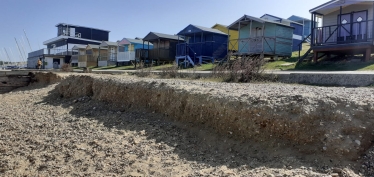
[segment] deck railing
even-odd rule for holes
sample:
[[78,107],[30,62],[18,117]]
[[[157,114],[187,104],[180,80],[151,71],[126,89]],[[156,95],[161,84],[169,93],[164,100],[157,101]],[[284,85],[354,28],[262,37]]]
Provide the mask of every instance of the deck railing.
[[182,56],[187,54],[185,53],[189,51],[185,49],[191,48],[196,54],[196,56],[211,56],[212,54],[213,53],[208,53],[213,51],[215,43],[217,43],[214,41],[206,41],[206,42],[188,43],[183,43],[177,44],[177,48],[176,55],[178,56]]
[[230,40],[230,45],[228,46],[235,46],[237,43],[238,45],[238,51],[234,52],[235,53],[249,53],[247,54],[256,53],[262,53],[263,49],[263,37],[256,37],[252,38],[246,38],[236,39]]
[[237,54],[242,55],[263,54],[261,53],[272,55],[289,55],[292,51],[291,52],[292,48],[291,49],[292,43],[292,39],[280,37],[251,37],[249,38],[243,38],[230,40],[229,45],[230,46],[234,46],[238,44],[238,51],[232,51],[233,55]]
[[117,54],[116,52],[112,52],[106,53],[107,52],[103,53],[100,53],[100,57],[98,57],[99,61],[111,61],[116,62],[117,60]]
[[124,52],[118,52],[117,59],[118,62],[122,62],[127,61],[135,60],[135,51],[128,51]]
[[72,53],[72,51],[68,51],[67,49],[57,49],[53,48],[47,49],[49,48],[46,48],[38,50],[28,53],[28,57],[30,58],[33,57],[37,57],[43,55],[71,55]]
[[332,45],[348,43],[356,43],[373,41],[373,20],[370,20],[366,21],[358,22],[342,24],[335,25],[325,26],[314,28],[313,33],[314,39],[312,39],[313,45],[317,46],[322,45]]
[[175,48],[163,49],[165,48],[155,48],[153,49],[136,49],[136,59],[144,59],[155,60],[170,61],[174,60],[175,56]]

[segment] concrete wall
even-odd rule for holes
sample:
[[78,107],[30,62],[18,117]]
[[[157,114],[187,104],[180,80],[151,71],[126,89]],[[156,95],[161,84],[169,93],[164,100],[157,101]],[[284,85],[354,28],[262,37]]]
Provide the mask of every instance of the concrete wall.
[[348,73],[345,74],[341,73],[342,74],[337,73],[333,74],[321,73],[293,73],[289,74],[277,74],[279,82],[290,83],[295,83],[312,85],[331,86],[339,86],[356,87],[369,86],[374,84],[374,74],[364,73],[360,74],[354,73],[356,74]]

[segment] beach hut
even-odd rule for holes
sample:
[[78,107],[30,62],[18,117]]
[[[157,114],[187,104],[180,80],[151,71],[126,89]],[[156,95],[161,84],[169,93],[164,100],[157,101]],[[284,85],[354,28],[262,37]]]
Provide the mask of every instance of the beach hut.
[[78,67],[93,67],[98,66],[98,60],[100,52],[104,51],[104,49],[101,49],[101,51],[100,50],[100,46],[98,45],[88,44],[86,47],[85,51],[85,55],[78,58]]
[[[291,16],[287,19],[298,23],[303,24],[303,35],[302,33],[303,38],[304,38],[308,37],[311,33],[311,27],[312,23],[311,19],[309,19],[301,17],[294,15]],[[310,40],[307,41],[310,42]]]
[[100,55],[99,59],[98,64],[99,67],[112,65],[116,65],[117,61],[117,55],[118,47],[118,43],[116,42],[103,41],[99,46],[100,48]]
[[185,43],[180,43],[177,45],[177,49],[176,62],[179,63],[179,61],[187,61],[193,66],[196,64],[202,64],[203,61],[207,61],[212,62],[217,59],[223,59],[227,54],[227,47],[228,35],[225,33],[219,30],[190,24],[178,33],[178,35],[185,39]]
[[[374,16],[374,0],[347,0],[343,1],[331,0],[316,7],[310,10],[312,23],[311,44],[311,48],[301,59],[305,58],[309,54],[310,50],[313,50],[313,60],[317,63],[317,59],[323,56],[337,55],[341,56],[350,55],[362,55],[364,61],[369,61],[374,50],[374,22],[373,24]],[[317,23],[321,20],[321,24]]]
[[[221,30],[219,31],[226,33],[224,34],[229,34],[229,41],[233,41],[237,39],[238,39],[238,31],[233,30],[229,30],[226,25],[219,24],[215,24],[215,25],[211,27],[214,29]],[[238,44],[236,43],[237,44],[228,46],[229,51],[233,51],[234,52],[238,50]]]
[[122,64],[130,64],[130,61],[135,61],[135,51],[138,49],[143,49],[143,47],[146,49],[153,49],[153,44],[148,44],[148,42],[145,44],[143,44],[144,41],[140,38],[130,39],[132,38],[124,38],[119,42],[119,46],[117,62],[121,63]]
[[269,14],[265,14],[260,18],[263,19],[273,21],[280,23],[285,24],[289,26],[294,27],[293,36],[293,42],[292,51],[298,51],[302,49],[302,45],[299,45],[302,41],[304,37],[303,38],[304,29],[304,25],[301,23],[300,23],[286,19],[275,16]]
[[235,30],[239,32],[239,38],[232,42],[238,43],[238,51],[232,54],[235,55],[261,55],[265,56],[276,57],[275,58],[279,56],[284,57],[290,57],[292,54],[292,40],[294,28],[288,25],[273,21],[259,18],[247,15],[244,15],[227,27],[231,30]]
[[[183,42],[184,40],[175,35],[164,34],[162,33],[150,32],[150,33],[146,35],[143,39],[143,44],[144,44],[142,49],[137,49],[136,52],[136,58],[148,62],[156,61],[157,63],[164,62],[171,62],[175,60],[176,52],[176,47],[177,43]],[[151,45],[149,44],[153,44],[153,49],[151,49]]]
[[78,59],[81,57],[85,57],[86,49],[87,45],[76,44],[78,45],[74,45],[72,49],[71,67],[72,66],[74,67],[79,66],[79,61],[81,61],[84,59]]

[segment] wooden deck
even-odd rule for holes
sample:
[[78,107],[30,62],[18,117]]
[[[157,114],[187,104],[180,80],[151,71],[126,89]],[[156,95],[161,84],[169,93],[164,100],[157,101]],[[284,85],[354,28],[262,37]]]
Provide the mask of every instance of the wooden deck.
[[312,47],[313,52],[314,50],[314,55],[313,59],[315,62],[317,61],[318,53],[324,53],[328,55],[334,54],[337,55],[348,55],[346,54],[352,55],[363,54],[365,59],[363,60],[368,61],[369,61],[371,57],[371,55],[374,51],[374,46],[372,42],[363,42],[361,43],[350,43],[333,45],[313,46]]

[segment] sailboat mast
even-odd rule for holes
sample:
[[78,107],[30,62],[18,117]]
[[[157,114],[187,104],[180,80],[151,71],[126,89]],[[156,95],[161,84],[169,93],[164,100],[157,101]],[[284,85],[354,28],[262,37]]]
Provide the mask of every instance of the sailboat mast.
[[28,38],[26,34],[25,30],[23,30],[28,43],[30,48],[30,53],[32,50],[32,49]]
[[10,63],[11,63],[11,60],[7,51],[6,52],[6,48],[4,48],[5,53]]
[[15,39],[17,46],[18,49],[22,59],[22,62],[24,62],[24,57],[19,46],[17,41],[16,38]]

